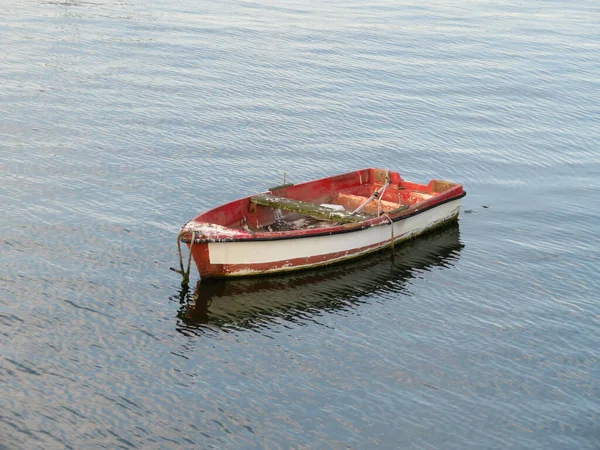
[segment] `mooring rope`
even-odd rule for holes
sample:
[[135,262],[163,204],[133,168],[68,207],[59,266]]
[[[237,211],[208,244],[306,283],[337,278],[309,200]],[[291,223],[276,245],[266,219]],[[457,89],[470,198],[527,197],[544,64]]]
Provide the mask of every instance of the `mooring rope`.
[[391,242],[392,256],[394,253],[394,238],[395,240],[394,233],[394,223],[393,221],[388,214],[382,214],[381,217],[384,217],[388,219],[391,226]]
[[181,230],[177,236],[177,246],[178,250],[179,262],[180,269],[178,270],[171,267],[170,269],[182,275],[182,280],[181,285],[186,287],[189,283],[189,279],[191,264],[192,255],[192,251],[194,244],[196,240],[196,231],[192,231],[192,234],[186,270],[184,270],[183,261],[183,257],[181,247],[181,239],[184,234],[187,233],[187,230]]

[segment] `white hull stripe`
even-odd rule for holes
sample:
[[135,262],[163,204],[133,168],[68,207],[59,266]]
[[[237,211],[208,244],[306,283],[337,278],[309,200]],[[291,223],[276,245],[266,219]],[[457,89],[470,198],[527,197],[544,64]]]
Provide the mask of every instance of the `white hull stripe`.
[[[392,236],[391,224],[376,226],[353,232],[285,240],[261,241],[220,242],[208,244],[210,264],[239,264],[244,265],[269,263],[343,252],[350,252],[356,249],[388,244]],[[437,223],[447,220],[458,214],[460,206],[460,198],[438,206],[393,224],[393,233],[394,239],[405,239],[411,236],[419,234]]]

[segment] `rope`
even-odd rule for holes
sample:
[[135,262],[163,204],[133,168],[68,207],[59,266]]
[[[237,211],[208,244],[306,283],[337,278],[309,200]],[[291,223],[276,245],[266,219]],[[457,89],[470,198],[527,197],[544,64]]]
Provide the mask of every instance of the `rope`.
[[171,269],[183,275],[184,272],[183,267],[183,261],[181,249],[181,238],[184,234],[184,230],[182,230],[178,233],[177,238],[177,245],[179,260],[180,270],[178,271],[172,268]]
[[182,229],[177,236],[177,245],[179,261],[179,265],[180,269],[178,270],[172,267],[170,269],[182,275],[182,279],[181,286],[187,286],[189,282],[190,268],[191,267],[192,251],[194,244],[196,240],[196,231],[192,231],[192,236],[190,245],[188,259],[187,264],[187,268],[188,269],[184,270],[183,261],[183,257],[181,247],[181,239],[183,235],[188,231]]
[[381,217],[384,217],[388,219],[390,223],[391,227],[391,243],[392,255],[394,255],[394,223],[393,221],[388,214],[382,214]]
[[190,268],[192,256],[192,251],[194,244],[196,240],[196,233],[194,230],[192,233],[192,238],[189,250],[188,261],[187,266],[187,270],[183,280],[182,283],[185,282],[185,284],[188,284],[189,280]]

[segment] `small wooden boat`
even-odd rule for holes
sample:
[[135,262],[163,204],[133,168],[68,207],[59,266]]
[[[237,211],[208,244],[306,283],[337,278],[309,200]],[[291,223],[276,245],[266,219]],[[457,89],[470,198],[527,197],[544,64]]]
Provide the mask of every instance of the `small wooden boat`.
[[[286,184],[272,188],[267,192],[242,198],[222,205],[198,215],[183,226],[177,238],[180,260],[180,272],[188,283],[190,260],[193,259],[202,278],[260,275],[317,267],[361,256],[417,236],[458,218],[461,198],[466,195],[461,185],[446,181],[433,180],[426,184],[417,184],[403,180],[398,172],[370,168],[294,185]],[[189,250],[188,269],[184,271],[180,242],[187,244]]]

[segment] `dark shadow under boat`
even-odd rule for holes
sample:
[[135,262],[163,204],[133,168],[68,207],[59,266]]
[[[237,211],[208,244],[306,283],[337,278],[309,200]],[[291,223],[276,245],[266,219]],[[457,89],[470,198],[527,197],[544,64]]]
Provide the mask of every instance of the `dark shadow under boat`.
[[389,249],[355,261],[298,273],[257,278],[246,278],[226,280],[208,280],[197,284],[194,291],[182,290],[178,295],[181,306],[178,313],[179,323],[178,330],[182,332],[206,329],[261,329],[277,321],[301,322],[329,311],[350,309],[373,295],[388,293],[403,293],[409,281],[420,273],[436,267],[452,267],[458,259],[462,247],[458,223],[453,223],[442,228],[396,247],[393,251]]

